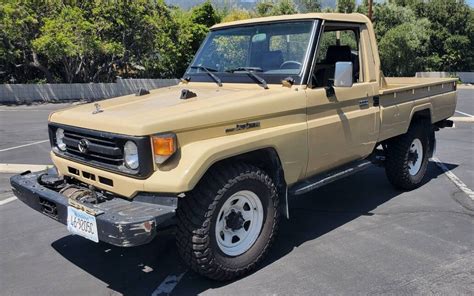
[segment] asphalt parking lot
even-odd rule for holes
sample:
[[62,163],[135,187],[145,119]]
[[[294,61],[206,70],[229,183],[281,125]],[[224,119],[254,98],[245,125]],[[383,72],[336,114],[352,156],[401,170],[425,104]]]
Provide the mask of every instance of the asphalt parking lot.
[[278,238],[268,257],[256,272],[236,281],[221,283],[207,280],[188,270],[179,258],[171,232],[163,233],[149,245],[132,248],[119,248],[102,243],[98,244],[69,234],[64,226],[32,210],[12,197],[8,179],[13,173],[6,173],[5,164],[50,165],[48,136],[46,126],[49,112],[69,105],[55,104],[24,106],[0,106],[0,168],[4,169],[0,176],[0,295],[157,295],[161,293],[183,294],[236,295],[414,294],[474,295],[474,201],[452,181],[452,173],[469,189],[474,189],[474,122],[469,120],[474,113],[474,88],[463,88],[459,91],[456,127],[439,131],[436,158],[450,173],[446,174],[434,161],[430,162],[428,176],[422,188],[409,192],[400,192],[391,187],[382,168],[372,168],[291,200],[290,220],[283,220]]

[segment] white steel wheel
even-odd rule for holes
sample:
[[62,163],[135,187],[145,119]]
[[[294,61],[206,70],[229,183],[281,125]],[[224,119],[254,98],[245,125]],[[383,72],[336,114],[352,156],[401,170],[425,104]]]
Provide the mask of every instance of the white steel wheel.
[[415,176],[419,172],[422,165],[423,159],[423,146],[421,141],[417,138],[415,138],[412,143],[411,143],[408,157],[409,157],[408,165],[409,169],[409,173],[411,176]]
[[218,247],[223,253],[229,256],[237,256],[242,254],[251,248],[256,241],[262,229],[264,217],[264,212],[262,204],[259,198],[253,191],[243,190],[235,193],[224,203],[218,214],[215,229],[215,234]]

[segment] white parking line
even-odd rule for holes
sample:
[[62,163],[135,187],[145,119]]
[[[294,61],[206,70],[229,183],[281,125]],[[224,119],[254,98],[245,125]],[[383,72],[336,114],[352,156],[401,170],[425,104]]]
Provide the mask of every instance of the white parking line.
[[17,200],[17,197],[13,196],[8,198],[7,198],[3,200],[0,200],[0,206],[3,205],[4,205],[10,202]]
[[449,119],[456,122],[474,122],[474,117],[463,117],[457,116],[459,117],[450,117]]
[[25,147],[34,145],[44,143],[50,141],[48,140],[41,140],[43,141],[39,141],[31,143],[26,144],[13,147],[2,149],[0,149],[0,152],[3,152],[16,149]]
[[458,110],[455,110],[455,112],[469,117],[474,117],[474,115],[469,114]]
[[151,296],[166,295],[170,295],[173,290],[182,278],[186,272],[186,271],[177,276],[175,275],[170,275],[166,277],[160,285],[155,289],[151,295]]
[[54,110],[50,110],[44,109],[45,110],[37,109],[0,109],[0,112],[31,112],[29,111],[38,112],[51,112]]
[[466,194],[468,195],[470,199],[474,201],[474,191],[467,187],[467,185],[463,182],[442,163],[437,157],[433,157],[432,159],[444,172],[447,177],[460,189]]
[[40,171],[45,169],[49,166],[48,165],[44,165],[26,164],[10,164],[0,163],[0,173],[20,173],[24,172],[28,170],[35,172]]

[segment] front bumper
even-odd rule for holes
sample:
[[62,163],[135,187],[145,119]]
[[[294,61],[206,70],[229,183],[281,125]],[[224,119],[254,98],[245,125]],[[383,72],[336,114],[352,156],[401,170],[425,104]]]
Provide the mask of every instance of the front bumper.
[[[151,241],[156,235],[158,227],[169,223],[175,215],[177,203],[171,203],[161,204],[138,201],[130,201],[116,197],[97,204],[85,203],[81,204],[87,208],[94,210],[97,214],[96,219],[99,240],[113,245],[126,247],[142,245]],[[48,174],[56,177],[57,173],[54,168],[49,170],[35,173],[27,172],[11,177],[10,181],[14,194],[23,202],[32,208],[65,225],[67,224],[67,209],[70,203],[67,197],[40,184],[38,180],[41,175]]]

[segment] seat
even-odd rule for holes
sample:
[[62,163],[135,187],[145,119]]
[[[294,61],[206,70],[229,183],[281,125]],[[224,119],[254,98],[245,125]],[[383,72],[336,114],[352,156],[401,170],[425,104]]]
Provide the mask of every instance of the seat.
[[347,61],[351,61],[351,50],[350,46],[344,45],[339,46],[335,45],[337,46],[329,46],[326,55],[325,63],[328,64],[335,64],[336,62]]
[[336,62],[351,62],[352,60],[351,50],[349,46],[344,45],[340,46],[334,45],[336,46],[329,46],[326,53],[326,57],[323,63],[317,65],[315,70],[316,86],[320,87],[328,85],[329,80],[334,79],[335,66]]

